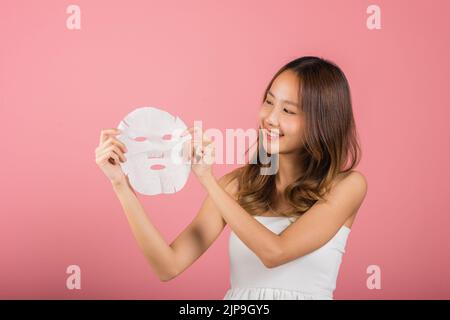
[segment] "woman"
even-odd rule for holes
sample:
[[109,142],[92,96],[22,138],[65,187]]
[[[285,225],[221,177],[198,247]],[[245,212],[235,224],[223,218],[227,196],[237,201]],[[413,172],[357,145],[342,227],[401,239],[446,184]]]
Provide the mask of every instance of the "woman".
[[[116,129],[102,130],[95,161],[110,180],[126,214],[135,238],[153,269],[163,282],[178,276],[204,253],[228,224],[231,229],[229,248],[231,264],[231,287],[223,299],[332,299],[342,257],[352,224],[367,192],[367,181],[360,172],[353,170],[360,160],[360,153],[352,110],[349,86],[344,73],[334,64],[318,57],[302,57],[288,63],[277,72],[265,90],[259,116],[260,133],[256,148],[278,159],[276,174],[261,174],[264,165],[258,158],[216,180],[212,172],[211,160],[214,156],[214,144],[201,132],[195,134],[190,154],[192,169],[208,194],[197,215],[186,229],[169,245],[149,220],[118,164],[124,160],[125,146],[113,136],[119,133]],[[195,128],[191,128],[185,133],[194,133]]]

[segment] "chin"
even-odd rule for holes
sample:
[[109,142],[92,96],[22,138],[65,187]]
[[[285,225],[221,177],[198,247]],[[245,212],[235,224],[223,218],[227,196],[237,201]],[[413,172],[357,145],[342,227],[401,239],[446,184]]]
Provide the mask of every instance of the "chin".
[[266,145],[267,142],[263,142],[262,144],[263,148],[264,149],[266,153],[270,154],[274,154],[281,153],[282,149],[280,151],[280,148],[275,146],[272,147],[270,143],[270,142]]

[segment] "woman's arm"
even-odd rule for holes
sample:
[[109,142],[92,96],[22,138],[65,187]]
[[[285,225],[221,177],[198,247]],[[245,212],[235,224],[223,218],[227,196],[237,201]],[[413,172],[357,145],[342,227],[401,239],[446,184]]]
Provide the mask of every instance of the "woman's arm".
[[245,245],[257,255],[266,267],[272,268],[298,258],[322,246],[332,238],[343,225],[348,218],[356,213],[366,194],[367,184],[365,177],[357,171],[353,171],[340,181],[333,185],[325,200],[318,201],[304,214],[280,234],[275,234],[258,221],[241,207],[239,203],[224,190],[216,180],[212,172],[212,164],[214,163],[215,145],[211,138],[204,135],[201,128],[193,127],[185,131],[194,133],[194,137],[190,155],[193,162],[192,168],[201,183],[206,190],[225,221]]
[[[260,259],[268,267],[273,256],[277,255],[279,248],[277,240],[278,236],[269,230],[255,219],[241,207],[237,201],[223,189],[214,176],[212,172],[212,165],[215,160],[215,144],[209,136],[205,135],[200,127],[191,127],[184,132],[193,134],[193,138],[190,150],[188,154],[192,162],[192,169],[198,178],[200,182],[207,191],[212,201],[220,214],[233,231]],[[236,179],[231,187],[237,191],[238,183]]]
[[119,182],[112,182],[112,186],[121,204],[133,233],[138,244],[151,266],[157,275],[162,281],[166,281],[171,278],[176,271],[174,252],[148,218],[135,193],[129,185],[127,181],[122,180]]
[[199,177],[200,181],[207,191],[212,200],[226,222],[241,241],[257,255],[266,267],[270,267],[272,257],[277,256],[279,248],[278,243],[278,236],[258,221],[240,206],[238,202],[225,192],[212,174],[208,174],[203,177]]
[[278,235],[272,232],[246,212],[240,205],[223,190],[212,175],[208,174],[199,179],[207,191],[227,223],[236,234],[260,259],[266,267],[272,268],[298,258],[319,248],[331,239],[345,222],[347,218],[354,214],[361,204],[366,194],[367,184],[363,175],[355,171],[335,186],[330,193],[326,201],[320,201],[308,210],[304,215]]
[[[207,197],[193,221],[186,227],[169,246],[164,239],[148,218],[148,217],[127,180],[119,183],[113,183],[113,187],[126,214],[129,223],[135,238],[154,271],[156,272],[161,281],[168,281],[179,275],[191,265],[207,250],[220,234],[226,224],[218,210],[213,203],[209,196]],[[231,183],[233,176],[230,172],[219,179],[219,185],[232,195],[236,192]]]

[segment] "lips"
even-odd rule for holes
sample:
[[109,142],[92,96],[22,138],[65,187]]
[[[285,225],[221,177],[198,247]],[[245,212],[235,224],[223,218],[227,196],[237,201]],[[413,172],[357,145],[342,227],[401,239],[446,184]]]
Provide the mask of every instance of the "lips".
[[276,141],[284,136],[284,134],[278,134],[277,130],[272,131],[265,128],[262,128],[263,132],[267,139],[267,141]]

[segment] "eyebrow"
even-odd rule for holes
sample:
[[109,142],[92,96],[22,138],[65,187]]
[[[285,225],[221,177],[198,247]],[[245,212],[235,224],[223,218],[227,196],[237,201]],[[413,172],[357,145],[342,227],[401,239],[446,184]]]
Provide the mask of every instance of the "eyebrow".
[[[301,106],[297,103],[287,100],[281,100],[284,102],[288,104],[295,105],[293,106],[299,107]],[[275,98],[276,98],[273,93],[269,90],[268,93],[270,95]]]

